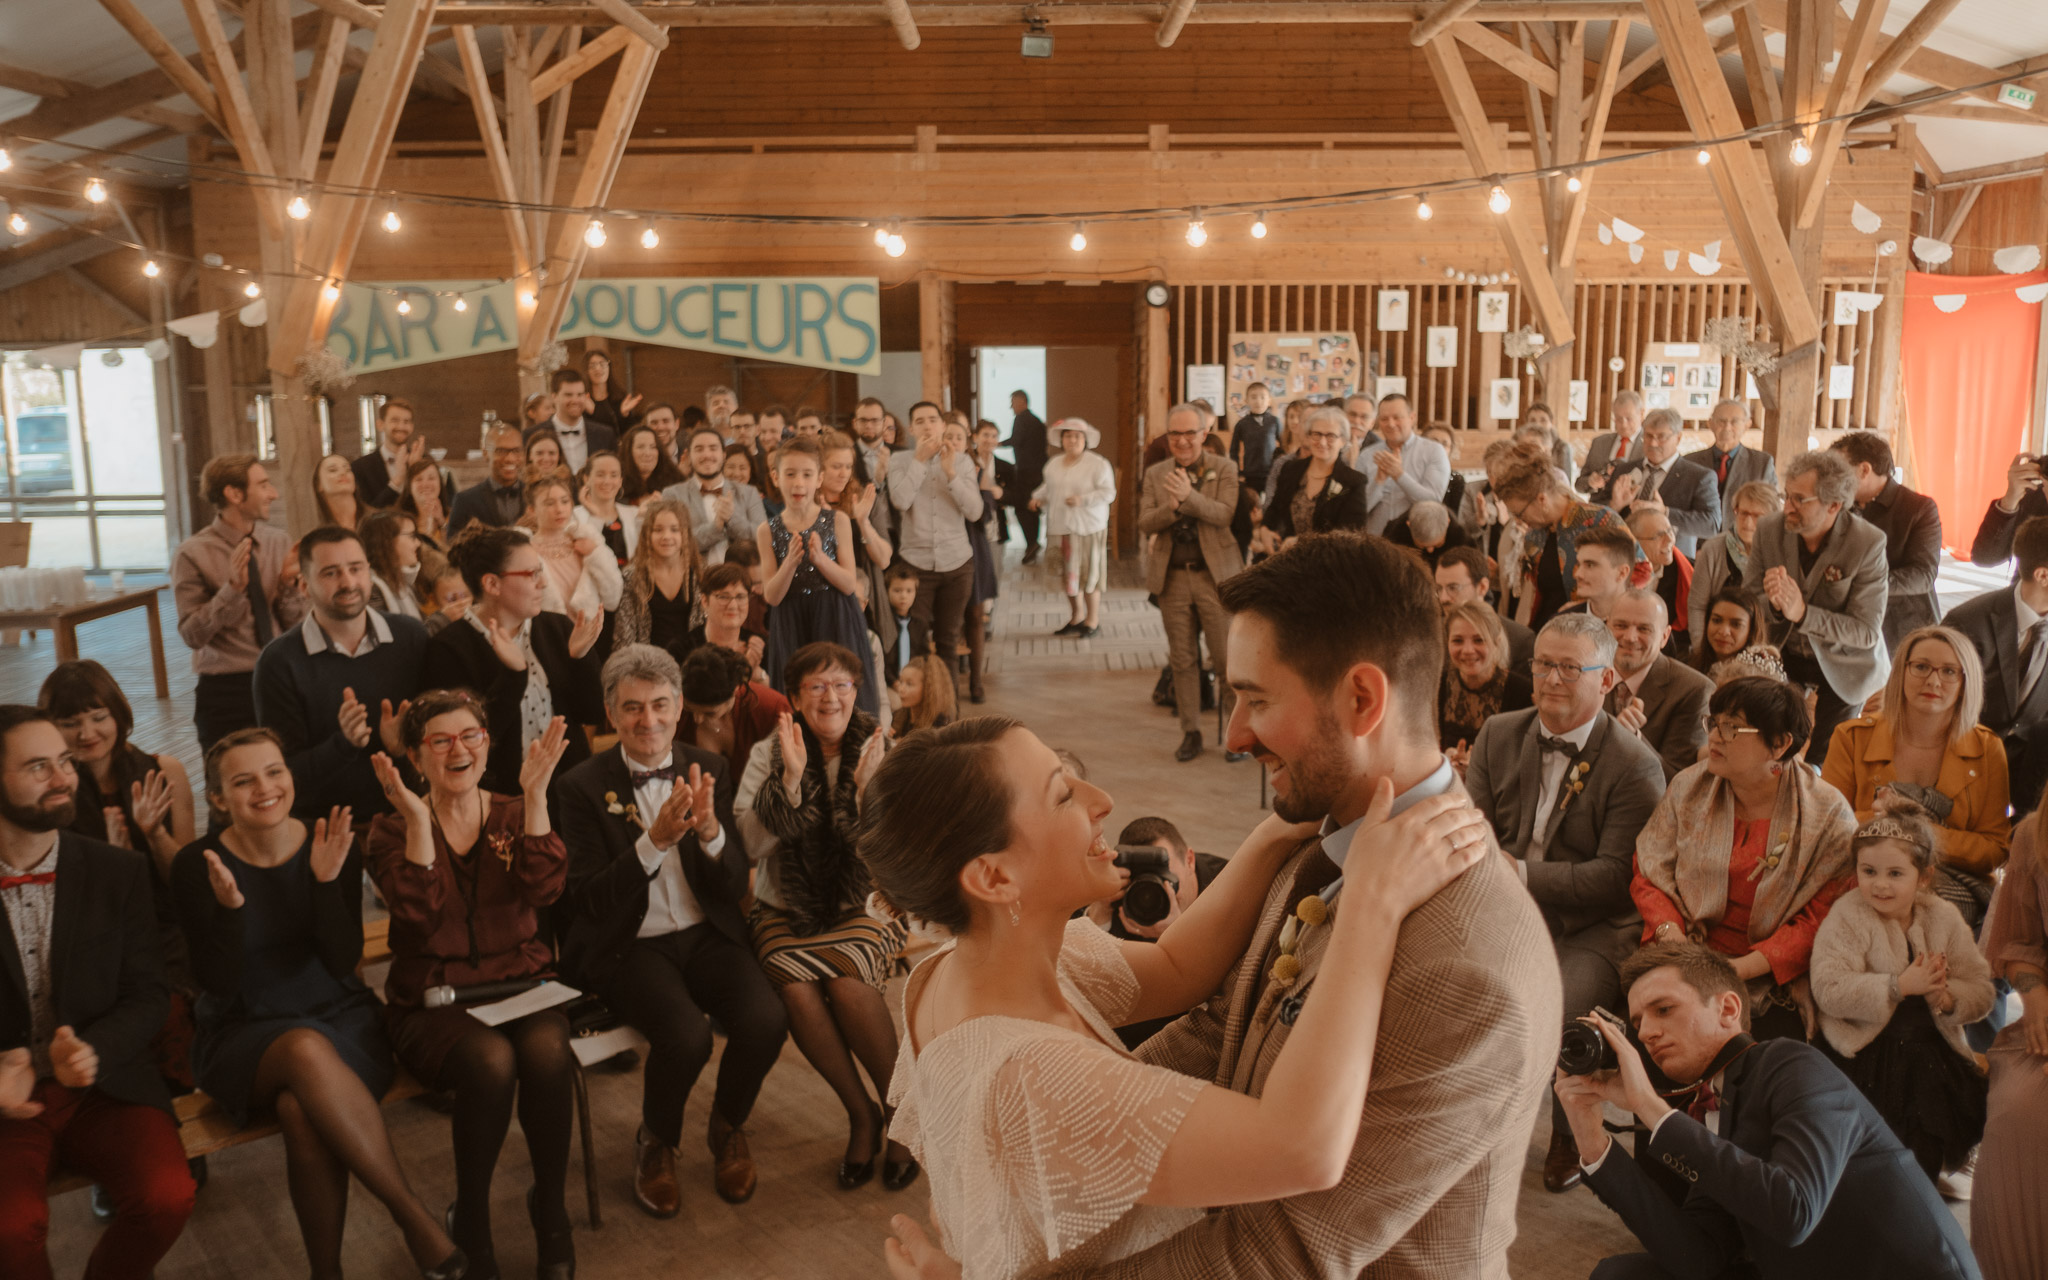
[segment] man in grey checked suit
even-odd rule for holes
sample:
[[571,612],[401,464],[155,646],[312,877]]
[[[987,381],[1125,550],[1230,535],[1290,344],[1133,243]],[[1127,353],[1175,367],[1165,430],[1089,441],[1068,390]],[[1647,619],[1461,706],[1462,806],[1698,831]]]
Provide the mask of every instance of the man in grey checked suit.
[[705,565],[722,563],[730,543],[753,541],[766,516],[759,492],[744,482],[730,480],[723,475],[724,441],[716,428],[706,425],[694,429],[685,445],[683,458],[690,478],[662,490],[662,497],[683,502],[690,512],[693,540]]

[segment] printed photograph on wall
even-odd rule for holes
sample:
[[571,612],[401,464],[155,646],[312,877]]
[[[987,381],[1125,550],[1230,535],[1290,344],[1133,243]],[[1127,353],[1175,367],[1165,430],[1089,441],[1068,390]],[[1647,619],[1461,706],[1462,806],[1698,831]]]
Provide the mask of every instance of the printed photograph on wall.
[[1587,420],[1588,412],[1590,382],[1583,380],[1573,380],[1569,382],[1567,413],[1568,420],[1581,422]]
[[1458,353],[1458,329],[1454,326],[1430,326],[1427,330],[1426,353],[1426,368],[1452,368],[1457,365]]
[[1381,289],[1377,295],[1377,327],[1379,331],[1406,331],[1409,327],[1409,313],[1410,293],[1406,290]]
[[1515,420],[1520,414],[1520,380],[1511,378],[1492,379],[1489,400],[1489,417],[1495,420]]
[[1509,295],[1505,292],[1483,291],[1477,295],[1477,314],[1476,331],[1482,333],[1506,333],[1508,329],[1508,309]]
[[1301,397],[1317,402],[1343,398],[1357,387],[1356,371],[1364,368],[1354,332],[1344,331],[1310,331],[1306,333],[1288,332],[1232,333],[1230,344],[1232,359],[1228,366],[1227,409],[1233,420],[1244,412],[1244,392],[1255,383],[1264,383],[1277,403]]

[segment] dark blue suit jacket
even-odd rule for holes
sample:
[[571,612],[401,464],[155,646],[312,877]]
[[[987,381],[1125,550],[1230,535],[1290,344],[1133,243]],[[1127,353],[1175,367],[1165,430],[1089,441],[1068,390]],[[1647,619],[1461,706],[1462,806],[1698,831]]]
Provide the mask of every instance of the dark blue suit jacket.
[[1771,1040],[1753,1047],[1729,1065],[1722,1082],[1721,1138],[1682,1113],[1666,1118],[1651,1143],[1651,1155],[1691,1184],[1683,1206],[1675,1205],[1635,1163],[1614,1149],[1586,1182],[1624,1221],[1671,1277],[1714,1280],[1745,1255],[1764,1280],[1982,1280],[1960,1227],[1914,1159],[1855,1085],[1810,1045],[1793,1040]]

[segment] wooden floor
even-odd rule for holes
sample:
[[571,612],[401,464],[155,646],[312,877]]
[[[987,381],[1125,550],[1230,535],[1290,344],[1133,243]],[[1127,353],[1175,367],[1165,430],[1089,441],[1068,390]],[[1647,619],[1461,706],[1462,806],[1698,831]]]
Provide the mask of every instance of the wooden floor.
[[[752,1203],[735,1209],[713,1196],[702,1142],[714,1062],[688,1107],[682,1165],[686,1197],[681,1217],[662,1223],[641,1215],[631,1200],[631,1154],[641,1095],[639,1076],[594,1072],[589,1079],[606,1224],[597,1233],[584,1230],[580,1180],[572,1164],[571,1201],[584,1280],[686,1275],[711,1280],[826,1280],[884,1275],[879,1252],[889,1214],[927,1210],[922,1183],[892,1196],[876,1183],[851,1194],[837,1190],[832,1174],[847,1135],[842,1111],[792,1045],[770,1077],[749,1127],[762,1184]],[[1067,620],[1064,600],[1038,570],[1017,569],[1012,544],[993,646],[987,711],[1017,716],[1054,745],[1073,749],[1118,803],[1110,827],[1142,814],[1166,814],[1201,848],[1227,854],[1260,818],[1260,776],[1254,763],[1228,764],[1214,747],[1186,765],[1171,758],[1179,737],[1173,713],[1152,706],[1148,696],[1165,654],[1157,615],[1124,569],[1104,602],[1104,634],[1089,641],[1052,640],[1048,633]],[[218,1154],[189,1228],[156,1272],[158,1280],[266,1280],[304,1275],[305,1262],[287,1198],[281,1142],[273,1138]],[[1517,1277],[1583,1278],[1600,1257],[1632,1248],[1632,1238],[1587,1191],[1547,1196],[1535,1170],[1548,1125],[1540,1124],[1522,1188],[1521,1233],[1511,1256]],[[138,745],[178,752],[200,776],[189,716],[193,678],[167,616],[174,698],[166,704],[153,699],[142,621],[128,615],[96,624],[81,635],[81,651],[108,664],[136,704]],[[446,1118],[411,1101],[387,1109],[386,1119],[415,1188],[436,1208],[452,1199],[454,1181]],[[532,1244],[522,1205],[530,1174],[516,1125],[503,1154],[493,1197],[499,1260],[507,1278],[530,1274]],[[379,1207],[357,1188],[347,1235],[347,1264],[355,1276],[403,1277],[411,1270],[397,1234]],[[59,1276],[78,1275],[97,1232],[84,1193],[53,1204],[50,1250]],[[48,634],[0,652],[0,698],[29,701],[54,660]]]

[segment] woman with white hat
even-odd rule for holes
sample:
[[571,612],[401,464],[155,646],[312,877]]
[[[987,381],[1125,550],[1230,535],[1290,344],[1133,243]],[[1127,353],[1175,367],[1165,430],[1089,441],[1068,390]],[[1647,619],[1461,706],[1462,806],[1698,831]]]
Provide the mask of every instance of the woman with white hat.
[[1047,512],[1047,546],[1059,549],[1061,576],[1072,614],[1070,622],[1053,634],[1087,639],[1099,633],[1099,604],[1106,577],[1109,508],[1116,498],[1116,480],[1109,462],[1094,450],[1100,446],[1100,430],[1078,417],[1056,420],[1048,429],[1049,444],[1058,451],[1046,463],[1043,480],[1032,495],[1030,508]]

